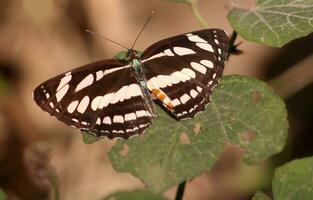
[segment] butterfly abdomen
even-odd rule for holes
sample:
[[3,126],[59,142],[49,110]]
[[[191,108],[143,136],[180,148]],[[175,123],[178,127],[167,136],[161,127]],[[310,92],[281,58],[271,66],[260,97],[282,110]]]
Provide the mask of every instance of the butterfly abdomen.
[[131,60],[131,66],[132,68],[143,95],[143,98],[145,102],[146,106],[146,108],[153,117],[156,116],[155,107],[154,109],[153,101],[150,94],[150,91],[149,91],[147,86],[145,74],[142,65],[141,60],[137,57],[136,57]]

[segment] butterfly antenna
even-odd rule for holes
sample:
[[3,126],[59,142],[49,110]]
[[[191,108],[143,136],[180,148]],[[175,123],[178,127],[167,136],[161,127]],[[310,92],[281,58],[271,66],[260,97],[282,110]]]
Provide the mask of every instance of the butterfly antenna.
[[114,41],[99,34],[95,32],[91,31],[87,29],[85,30],[87,33],[91,33],[90,34],[101,38],[111,42],[120,46],[126,49],[127,50],[129,50],[126,46]]
[[145,23],[141,30],[137,36],[131,48],[131,50],[132,50],[140,36],[147,25],[150,20],[152,16],[155,12],[153,10],[151,14]]

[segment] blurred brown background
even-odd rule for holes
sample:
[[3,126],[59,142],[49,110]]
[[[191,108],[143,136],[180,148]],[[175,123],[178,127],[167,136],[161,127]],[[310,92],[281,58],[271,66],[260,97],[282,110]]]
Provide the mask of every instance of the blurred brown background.
[[[105,139],[91,145],[84,145],[78,130],[66,126],[38,108],[32,98],[32,91],[39,84],[47,79],[78,66],[101,59],[110,58],[123,49],[113,44],[88,34],[84,30],[89,29],[127,46],[131,45],[143,24],[152,11],[156,12],[136,45],[136,49],[143,50],[152,43],[167,37],[201,28],[193,16],[188,6],[184,4],[175,4],[160,0],[44,0],[2,0],[0,10],[0,152],[0,186],[8,193],[9,199],[47,199],[55,197],[54,187],[59,187],[61,199],[72,200],[98,199],[118,190],[131,190],[144,187],[142,183],[130,175],[115,172],[105,154],[115,142]],[[224,200],[249,199],[256,189],[268,189],[271,167],[297,157],[312,155],[313,143],[311,139],[312,127],[312,83],[288,97],[287,102],[291,124],[290,141],[287,150],[263,165],[252,167],[245,166],[240,160],[240,151],[233,147],[227,147],[222,157],[210,173],[204,173],[190,181],[187,185],[184,199],[211,199]],[[313,62],[312,56],[313,40],[312,35],[287,45],[282,50],[250,43],[238,37],[237,42],[244,41],[239,47],[244,53],[238,56],[232,56],[226,66],[224,74],[239,74],[252,76],[265,80],[270,80],[295,64],[311,67]],[[210,26],[224,29],[229,35],[233,30],[227,20],[227,14],[233,6],[249,8],[255,3],[251,0],[236,1],[224,0],[201,0],[198,5],[201,13]],[[164,193],[166,197],[173,199],[176,187]]]

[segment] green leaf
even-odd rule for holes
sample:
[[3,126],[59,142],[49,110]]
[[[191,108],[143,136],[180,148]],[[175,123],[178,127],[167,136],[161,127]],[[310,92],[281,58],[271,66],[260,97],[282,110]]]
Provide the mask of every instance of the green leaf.
[[151,191],[158,192],[162,192],[182,182],[191,178],[212,167],[218,158],[224,147],[225,143],[231,143],[236,144],[242,148],[245,153],[244,159],[247,164],[255,164],[265,160],[274,154],[282,150],[286,139],[288,125],[286,119],[287,115],[283,101],[264,83],[255,79],[236,75],[223,77],[218,87],[214,90],[211,102],[206,108],[206,110],[190,120],[185,120],[178,122],[172,118],[161,109],[157,108],[158,117],[154,121],[152,127],[147,130],[142,136],[125,141],[118,141],[108,153],[114,167],[117,171],[124,172],[129,172],[144,182]]
[[127,51],[122,51],[120,52],[119,52],[113,57],[119,60],[126,60],[127,55]]
[[0,103],[1,103],[6,100],[9,96],[11,91],[10,89],[11,85],[5,76],[0,72]]
[[165,198],[159,195],[144,191],[136,190],[138,191],[128,192],[118,192],[114,193],[103,199],[104,200],[166,200]]
[[276,169],[275,172],[272,184],[273,190],[274,200],[293,200],[297,199],[306,200],[312,200],[313,194],[313,157],[309,157],[311,158],[298,159],[284,165]]
[[5,200],[6,198],[6,196],[3,190],[0,188],[0,200]]
[[52,187],[52,191],[54,195],[53,195],[55,200],[60,200],[60,182],[58,177],[52,169],[50,168],[48,171],[48,177]]
[[235,8],[228,14],[228,18],[232,26],[244,39],[258,43],[276,47],[280,47],[293,40],[307,35],[313,31],[313,0],[257,0],[257,5],[249,10]]
[[100,138],[95,136],[85,131],[81,131],[82,136],[83,140],[84,143],[87,144],[91,144],[96,142],[102,138]]
[[[122,51],[118,53],[113,57],[119,60],[127,60],[127,55],[128,51]],[[143,53],[143,51],[136,51],[136,56],[141,57],[141,56]]]
[[260,191],[259,191],[253,196],[252,200],[270,200],[270,198],[264,193]]

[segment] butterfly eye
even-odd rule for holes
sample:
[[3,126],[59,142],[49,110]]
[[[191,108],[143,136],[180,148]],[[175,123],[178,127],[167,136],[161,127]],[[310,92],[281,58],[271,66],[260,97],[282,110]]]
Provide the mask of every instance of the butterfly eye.
[[133,51],[135,50],[128,50],[126,54],[126,59],[127,61],[131,61],[131,60],[133,56]]

